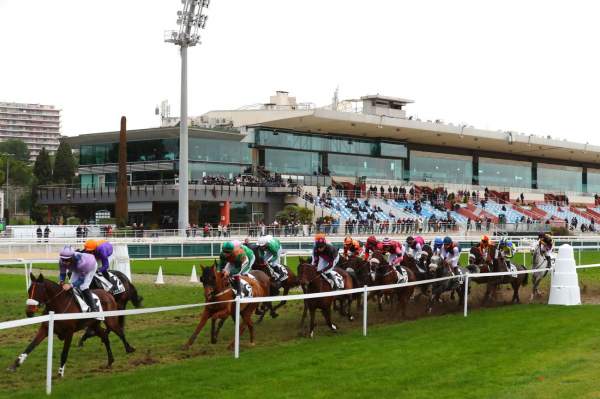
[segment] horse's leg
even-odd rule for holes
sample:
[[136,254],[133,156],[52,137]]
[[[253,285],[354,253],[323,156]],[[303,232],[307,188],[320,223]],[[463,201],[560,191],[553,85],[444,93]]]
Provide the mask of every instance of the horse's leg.
[[126,353],[131,353],[135,352],[135,348],[130,345],[127,340],[123,329],[118,318],[112,317],[107,317],[105,323],[107,327],[106,333],[108,337],[109,332],[112,331],[119,337],[123,344],[125,349]]
[[64,377],[65,367],[67,360],[73,335],[72,331],[65,334],[64,340],[63,351],[62,349],[61,357],[60,366],[58,370],[58,375],[61,379],[62,378]]
[[327,324],[330,328],[332,331],[337,332],[337,326],[332,322],[331,317],[331,308],[328,306],[321,308],[322,312],[323,315]]
[[520,284],[521,286],[520,280],[515,278],[511,283],[511,285],[513,289],[513,293],[512,302],[515,303],[520,303],[519,292]]
[[[276,312],[276,310],[285,305],[287,302],[286,300],[282,300],[280,303],[273,307],[272,312],[271,314],[272,318],[276,318],[278,315]],[[282,294],[284,297],[287,296],[290,290],[290,286],[286,284],[283,288],[283,294]],[[279,290],[277,290],[276,295],[279,295]]]
[[219,333],[224,324],[226,320],[226,318],[221,318],[218,323],[215,335],[215,342],[214,342],[215,344],[218,338]]
[[251,346],[255,346],[255,341],[254,343],[255,338],[253,322],[251,317],[252,313],[253,312],[247,312],[243,314],[243,319],[248,328],[249,333],[250,337],[250,344]]
[[82,347],[84,346],[84,342],[89,338],[94,336],[94,331],[90,328],[88,327],[85,331],[83,335],[80,339],[78,343],[78,347]]
[[315,314],[316,308],[315,306],[311,306],[310,308],[309,306],[310,319],[309,336],[310,338],[314,338],[315,322]]
[[29,345],[28,345],[23,353],[19,355],[12,365],[8,367],[7,371],[16,371],[18,367],[22,365],[26,359],[29,354],[47,337],[48,333],[47,326],[46,324],[42,324],[39,328],[36,335]]
[[108,338],[108,333],[101,327],[99,322],[95,324],[94,329],[96,333],[100,338],[104,344],[107,352],[107,357],[108,359],[106,368],[110,368],[112,364],[114,361],[114,357],[110,346],[110,342]]
[[308,310],[307,306],[306,301],[303,301],[303,311],[302,316],[298,327],[301,331],[303,329],[304,325]]
[[383,311],[382,303],[383,301],[383,295],[380,291],[377,295],[378,310],[381,311]]
[[205,309],[202,315],[202,317],[199,323],[193,333],[188,340],[188,341],[183,347],[184,350],[189,348],[194,342],[200,332],[208,320],[209,318],[209,312]]
[[351,311],[352,299],[352,295],[347,295],[346,300],[347,312],[347,316],[349,321],[353,321],[354,319],[354,317]]

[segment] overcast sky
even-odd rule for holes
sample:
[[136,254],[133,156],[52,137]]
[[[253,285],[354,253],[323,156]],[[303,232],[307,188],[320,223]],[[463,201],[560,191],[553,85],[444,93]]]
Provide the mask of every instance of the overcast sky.
[[[265,102],[275,90],[287,90],[300,101],[326,105],[339,84],[341,99],[377,93],[414,99],[416,103],[407,107],[408,113],[426,119],[443,119],[447,122],[467,123],[477,127],[565,137],[575,141],[600,144],[600,131],[597,120],[600,91],[600,25],[598,21],[600,3],[596,1],[474,0],[212,0],[202,45],[189,51],[189,115],[199,115],[209,110],[238,108],[244,105]],[[127,115],[129,128],[155,127],[160,123],[153,110],[162,99],[169,99],[173,116],[179,115],[179,57],[177,47],[163,42],[164,30],[175,29],[176,12],[181,6],[180,0],[0,0],[0,100],[58,105],[63,110],[62,133],[68,135],[119,129],[119,116]]]

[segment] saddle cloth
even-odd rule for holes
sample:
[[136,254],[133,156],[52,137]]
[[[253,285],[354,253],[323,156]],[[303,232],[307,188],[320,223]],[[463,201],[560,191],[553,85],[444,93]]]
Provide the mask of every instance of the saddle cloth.
[[518,277],[518,273],[517,275],[516,273],[518,270],[516,266],[514,264],[510,263],[509,264],[509,271],[514,274],[512,274],[511,277],[516,278]]
[[[73,288],[74,295],[76,299],[82,313],[86,313],[91,312],[90,308],[86,302],[83,298],[80,290],[76,288]],[[102,312],[103,310],[101,302],[96,294],[92,293],[92,297],[99,311]],[[104,320],[104,317],[98,317],[97,320]]]
[[112,272],[108,271],[109,281],[104,276],[100,274],[96,274],[95,277],[100,283],[104,290],[112,294],[113,295],[117,295],[125,292],[125,287],[121,280]]
[[[340,289],[340,290],[344,289],[344,281],[342,276],[338,273],[332,270],[330,270],[330,271],[326,273],[322,273],[322,275],[325,279],[330,285],[332,289]],[[328,277],[329,274],[332,278]]]
[[396,268],[397,282],[397,284],[405,283],[408,282],[408,274],[406,270],[402,267],[398,268]]
[[[249,297],[253,297],[253,292],[252,285],[243,279],[240,279],[240,285],[241,291],[238,295],[242,298]],[[256,280],[256,278],[250,274],[244,277],[249,277],[255,280]]]

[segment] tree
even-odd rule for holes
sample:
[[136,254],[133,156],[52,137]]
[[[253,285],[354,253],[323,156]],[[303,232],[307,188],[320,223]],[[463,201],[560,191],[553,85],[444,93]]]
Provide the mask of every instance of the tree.
[[49,184],[52,180],[52,169],[51,164],[50,157],[48,153],[45,148],[42,148],[35,161],[33,169],[33,173],[36,180],[37,185]]
[[30,193],[27,199],[28,201],[28,208],[23,209],[30,209],[31,218],[37,222],[35,223],[44,223],[47,212],[47,207],[38,204],[38,189],[39,185],[49,184],[52,180],[52,172],[50,156],[49,155],[45,148],[42,148],[36,159],[33,168],[34,177]]
[[74,157],[70,145],[64,140],[61,141],[56,154],[53,176],[53,182],[60,184],[71,184],[75,176],[75,172],[76,166]]
[[296,205],[287,205],[283,210],[279,212],[275,215],[275,219],[280,223],[285,224],[292,222],[299,222],[302,224],[309,224],[312,222],[313,212],[312,210],[304,207],[300,207]]
[[14,159],[25,162],[29,161],[29,150],[27,144],[21,140],[17,139],[9,139],[0,143],[0,153],[14,154]]

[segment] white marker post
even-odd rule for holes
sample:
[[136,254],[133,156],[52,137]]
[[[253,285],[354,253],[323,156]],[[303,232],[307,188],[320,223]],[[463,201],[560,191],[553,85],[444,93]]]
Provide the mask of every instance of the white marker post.
[[239,358],[239,350],[240,336],[239,332],[240,318],[240,297],[238,294],[235,299],[235,325],[234,354],[234,358]]
[[54,319],[54,311],[49,311],[48,332],[47,357],[46,389],[47,396],[51,394],[52,386],[52,374],[53,352],[53,341]]
[[368,293],[367,289],[367,285],[364,285],[363,298],[363,336],[367,336],[367,310],[368,306],[367,301]]
[[464,285],[465,283],[464,294],[464,317],[467,317],[468,313],[468,300],[469,280],[469,273],[466,274]]

